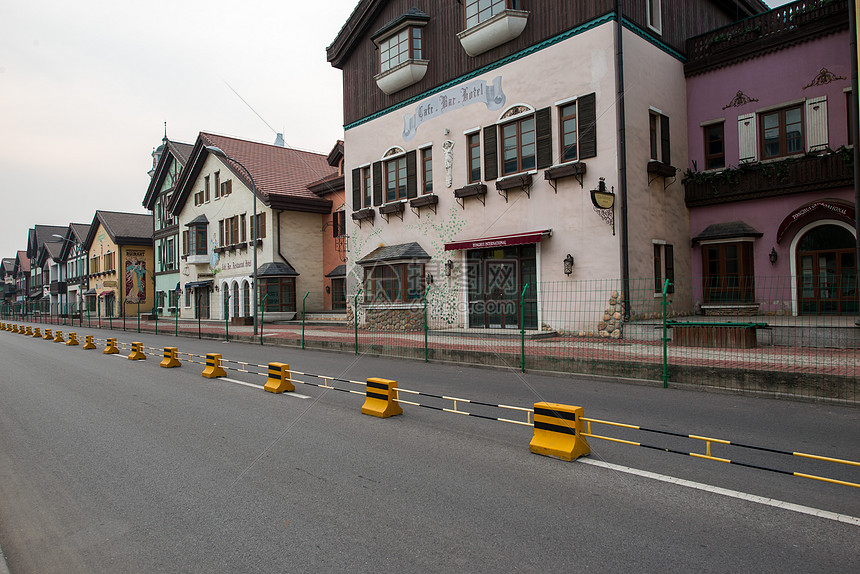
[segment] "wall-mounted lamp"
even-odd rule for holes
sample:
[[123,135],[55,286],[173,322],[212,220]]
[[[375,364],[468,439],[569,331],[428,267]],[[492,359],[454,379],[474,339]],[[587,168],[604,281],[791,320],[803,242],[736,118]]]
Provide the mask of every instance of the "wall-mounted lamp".
[[452,273],[454,265],[453,261],[449,259],[450,260],[447,260],[444,267],[445,271],[445,275],[446,277],[450,277]]
[[776,263],[778,258],[778,254],[775,250],[775,248],[772,248],[771,252],[769,254],[769,259],[772,265]]
[[434,280],[433,276],[431,273],[427,273],[426,278],[426,282],[429,284],[433,284]]
[[331,293],[331,289],[329,285],[326,285],[325,290],[327,294],[329,294]]
[[574,259],[571,254],[567,254],[567,255],[563,261],[564,267],[564,273],[569,276],[572,272],[574,263]]

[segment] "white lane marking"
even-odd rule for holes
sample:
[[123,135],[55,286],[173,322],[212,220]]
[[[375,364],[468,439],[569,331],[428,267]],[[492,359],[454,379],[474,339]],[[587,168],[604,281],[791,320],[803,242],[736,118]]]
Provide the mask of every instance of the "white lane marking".
[[[264,389],[264,385],[260,385],[238,380],[225,377],[218,377],[218,380],[226,381],[237,384],[259,389]],[[291,396],[296,398],[305,399],[309,399],[312,397],[301,394],[293,392],[286,393],[282,393],[286,396]]]
[[827,519],[860,527],[860,518],[805,506],[742,492],[709,485],[678,478],[596,460],[579,458],[578,462],[652,479],[742,500]]

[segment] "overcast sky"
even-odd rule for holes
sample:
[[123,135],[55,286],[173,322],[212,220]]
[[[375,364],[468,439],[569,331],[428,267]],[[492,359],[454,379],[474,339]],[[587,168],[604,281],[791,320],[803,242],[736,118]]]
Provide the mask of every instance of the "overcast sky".
[[[26,249],[27,230],[35,224],[66,225],[71,222],[91,223],[95,209],[144,212],[141,203],[148,184],[152,149],[160,144],[166,120],[170,139],[193,144],[199,130],[270,143],[274,142],[276,132],[283,132],[288,146],[327,153],[343,134],[341,72],[328,65],[325,52],[358,0],[291,1],[151,0],[144,2],[69,0],[3,0],[0,10],[0,214],[0,257],[13,257],[17,250]],[[789,1],[768,2],[773,7]]]

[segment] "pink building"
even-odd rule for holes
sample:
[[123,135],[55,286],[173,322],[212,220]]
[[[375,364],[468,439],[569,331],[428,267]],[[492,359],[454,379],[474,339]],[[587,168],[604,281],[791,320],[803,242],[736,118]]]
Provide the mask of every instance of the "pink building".
[[828,2],[796,2],[688,40],[687,83],[689,166],[684,180],[693,247],[691,255],[695,301],[706,314],[857,314],[855,214],[849,111],[851,76],[848,25],[848,0]]

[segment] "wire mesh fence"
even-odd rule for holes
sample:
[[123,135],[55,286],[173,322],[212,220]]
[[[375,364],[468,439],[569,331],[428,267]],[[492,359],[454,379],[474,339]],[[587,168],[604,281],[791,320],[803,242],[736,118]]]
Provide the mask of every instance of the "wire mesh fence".
[[74,306],[1,306],[2,318],[107,329],[152,332],[169,335],[224,339],[422,360],[491,365],[519,370],[601,375],[713,387],[766,394],[857,402],[857,354],[860,343],[856,283],[852,274],[824,271],[815,275],[803,274],[799,277],[764,277],[676,278],[674,283],[658,278],[631,280],[592,280],[528,283],[503,289],[471,289],[443,280],[428,286],[419,297],[408,302],[363,300],[358,292],[349,298],[347,313],[321,319],[300,315],[295,321],[261,324],[256,335],[251,325],[231,325],[213,304],[209,320],[179,317],[104,317]]

